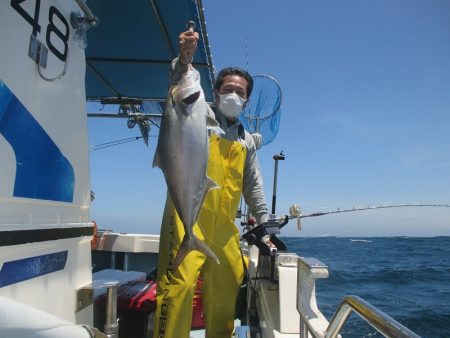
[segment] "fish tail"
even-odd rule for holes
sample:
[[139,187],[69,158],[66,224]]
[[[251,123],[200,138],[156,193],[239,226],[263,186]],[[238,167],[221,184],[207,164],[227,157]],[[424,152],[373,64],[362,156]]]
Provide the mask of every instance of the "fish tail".
[[203,253],[211,258],[218,264],[220,264],[220,262],[218,258],[208,245],[193,235],[193,249],[197,250]]
[[193,250],[197,250],[214,259],[217,264],[220,264],[219,260],[213,251],[202,241],[195,236],[195,235],[191,238],[185,235],[182,242],[180,246],[172,267],[172,271],[176,271],[183,260],[188,253]]
[[187,254],[191,251],[192,251],[192,245],[190,239],[185,235],[179,248],[172,267],[172,271],[175,272]]

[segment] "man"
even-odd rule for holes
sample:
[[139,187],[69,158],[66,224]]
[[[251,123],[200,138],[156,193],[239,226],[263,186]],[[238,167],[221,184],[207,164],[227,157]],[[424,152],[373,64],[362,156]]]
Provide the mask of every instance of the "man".
[[[155,312],[154,329],[154,337],[184,338],[189,336],[192,314],[192,303],[197,279],[201,271],[203,278],[202,297],[206,322],[206,337],[215,338],[230,338],[233,330],[236,300],[244,275],[243,259],[241,255],[239,243],[239,231],[234,223],[241,194],[243,194],[251,212],[259,224],[266,222],[269,217],[263,191],[262,181],[253,137],[245,131],[238,118],[252,90],[253,81],[248,73],[238,68],[226,68],[219,73],[215,83],[214,92],[217,109],[215,115],[225,135],[211,135],[209,139],[209,155],[207,175],[221,187],[209,191],[206,197],[197,223],[194,227],[194,233],[212,249],[219,259],[220,265],[198,251],[192,251],[188,254],[175,272],[170,269],[184,235],[184,229],[168,194],[162,223],[158,267],[157,308]],[[173,63],[171,82],[176,83],[187,69],[195,52],[199,37],[197,32],[187,31],[180,34],[179,39],[180,55]]]

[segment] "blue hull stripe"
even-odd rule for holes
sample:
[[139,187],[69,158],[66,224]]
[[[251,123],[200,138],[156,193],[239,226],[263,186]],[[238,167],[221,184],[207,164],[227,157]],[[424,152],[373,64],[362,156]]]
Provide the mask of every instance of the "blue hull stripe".
[[73,167],[50,137],[4,82],[0,78],[0,133],[10,144],[15,154],[16,160],[16,175],[13,195],[19,197],[67,202],[73,202],[75,176]]
[[56,271],[63,270],[66,264],[68,255],[68,250],[60,252],[27,258],[18,260],[5,262],[0,271],[0,288],[6,286],[14,284],[48,274]]

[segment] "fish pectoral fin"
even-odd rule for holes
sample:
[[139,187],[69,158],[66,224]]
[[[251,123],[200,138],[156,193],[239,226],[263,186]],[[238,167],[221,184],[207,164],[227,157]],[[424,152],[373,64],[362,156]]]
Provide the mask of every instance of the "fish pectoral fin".
[[208,128],[209,127],[218,127],[219,125],[218,121],[212,116],[214,115],[208,115],[210,114],[206,115],[206,120]]
[[207,191],[208,191],[212,189],[217,189],[221,187],[213,180],[209,177],[207,176],[206,192]]
[[192,239],[185,235],[183,239],[179,248],[172,267],[172,272],[176,271],[183,260],[190,251],[195,250],[199,251],[210,257],[218,264],[220,264],[219,260],[213,251],[202,241],[193,235]]
[[221,135],[225,134],[224,130],[219,127],[209,126],[207,128],[211,133],[212,134]]
[[225,132],[220,127],[218,121],[212,116],[208,115],[206,116],[207,128],[209,130],[213,132],[211,133],[218,134],[225,134]]

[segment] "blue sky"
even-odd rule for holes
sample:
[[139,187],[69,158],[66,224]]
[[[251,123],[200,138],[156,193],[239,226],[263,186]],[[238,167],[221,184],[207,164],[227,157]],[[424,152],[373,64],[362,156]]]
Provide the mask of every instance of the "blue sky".
[[[216,69],[234,65],[246,68],[254,75],[267,74],[276,78],[283,89],[282,117],[277,138],[259,151],[267,201],[270,208],[272,192],[274,162],[271,156],[283,150],[287,159],[279,165],[277,212],[285,214],[291,204],[298,203],[305,213],[365,206],[411,203],[450,203],[450,2],[446,0],[309,1],[289,0],[278,1],[238,0],[219,1],[204,0],[208,31]],[[91,152],[91,179],[96,198],[92,205],[91,216],[103,227],[125,232],[159,233],[166,188],[161,171],[151,167],[156,141],[153,137],[148,148],[141,141]],[[352,213],[304,219],[302,232],[298,232],[294,221],[284,228],[284,235],[295,236],[390,236],[394,235],[417,236],[450,235],[450,208],[403,208]],[[129,131],[124,120],[89,119],[90,145],[138,135],[136,130]],[[100,107],[88,106],[90,112]]]

